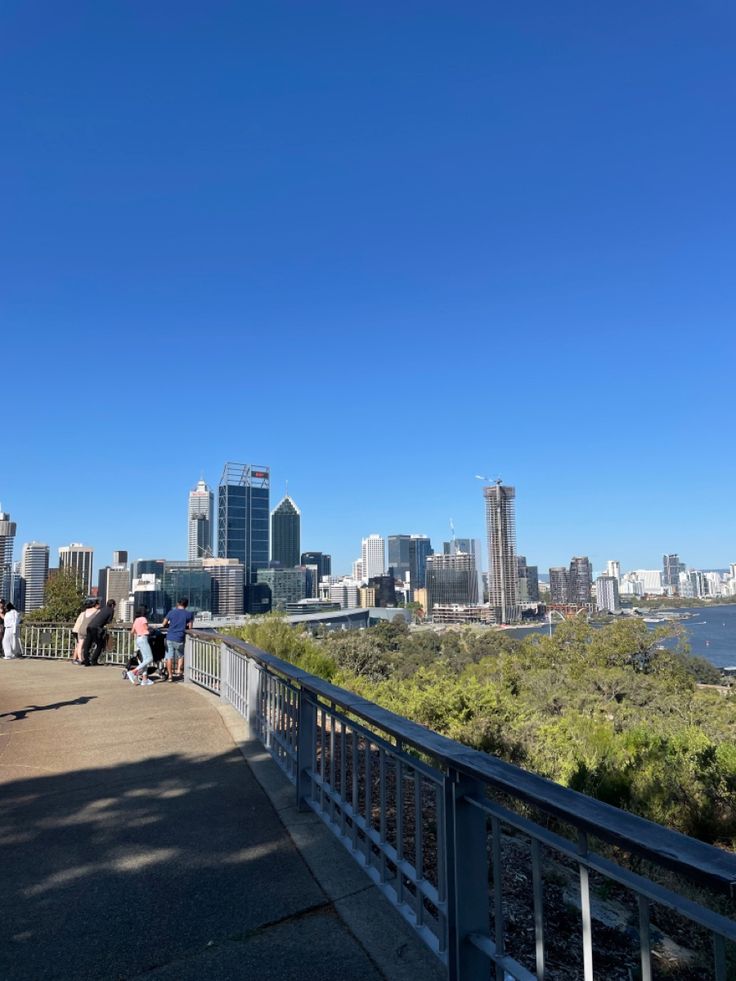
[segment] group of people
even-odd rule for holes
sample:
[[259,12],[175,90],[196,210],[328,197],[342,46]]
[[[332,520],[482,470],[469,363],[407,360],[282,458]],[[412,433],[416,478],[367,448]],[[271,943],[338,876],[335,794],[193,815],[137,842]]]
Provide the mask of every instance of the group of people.
[[[109,600],[103,608],[98,600],[92,600],[79,614],[73,628],[76,639],[72,662],[84,666],[97,666],[101,655],[106,649],[108,634],[107,628],[113,618],[116,604],[114,600]],[[184,663],[184,643],[186,631],[191,628],[194,616],[188,609],[188,598],[182,598],[165,616],[162,627],[167,628],[166,645],[166,664],[168,681],[172,682],[178,677],[183,677]],[[153,681],[148,676],[150,666],[154,661],[149,638],[150,628],[145,609],[137,609],[131,631],[135,641],[136,651],[141,659],[133,658],[123,674],[134,686],[152,685]]]
[[[184,644],[186,631],[190,629],[195,616],[188,610],[188,598],[183,598],[178,601],[177,606],[169,611],[163,620],[162,627],[167,629],[166,644],[166,666],[168,683],[173,683],[177,678],[183,678],[184,662]],[[150,627],[144,609],[138,609],[130,632],[135,638],[136,649],[141,658],[140,663],[130,665],[124,674],[133,685],[149,685],[154,684],[148,676],[148,672],[153,659],[149,638]]]
[[20,616],[12,603],[0,600],[0,638],[2,649],[2,655],[4,659],[14,659],[21,656],[20,635]]
[[107,626],[112,620],[115,612],[116,602],[111,598],[102,609],[99,600],[91,600],[78,616],[73,628],[73,632],[77,637],[72,659],[72,663],[88,667],[98,665],[100,656],[105,650],[108,635]]

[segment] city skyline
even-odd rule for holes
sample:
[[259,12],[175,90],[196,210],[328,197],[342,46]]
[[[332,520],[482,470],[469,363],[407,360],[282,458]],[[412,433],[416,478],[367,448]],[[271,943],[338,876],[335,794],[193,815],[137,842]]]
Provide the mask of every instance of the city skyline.
[[[80,17],[44,0],[2,11],[3,65],[13,97],[3,102],[3,239],[0,316],[15,368],[3,381],[8,418],[0,500],[18,523],[18,542],[47,541],[51,549],[81,539],[106,556],[124,540],[132,555],[183,555],[181,492],[202,473],[214,488],[224,459],[267,460],[279,495],[287,479],[303,513],[302,547],[331,551],[337,568],[348,568],[364,535],[418,532],[446,540],[450,517],[463,537],[485,539],[472,475],[487,472],[517,487],[517,548],[541,569],[587,554],[598,571],[613,554],[627,567],[658,566],[661,553],[675,551],[696,568],[724,567],[736,542],[732,495],[736,472],[723,435],[728,416],[736,290],[732,269],[736,240],[733,20],[728,8],[648,3],[490,6],[342,5],[230,5],[217,11],[163,1],[141,15],[135,7],[101,5]],[[89,405],[66,384],[89,362],[104,376],[130,378],[161,371],[181,410],[142,428],[149,392]],[[148,464],[133,475],[127,448],[141,437]],[[373,424],[371,452],[361,427],[368,414]],[[693,504],[694,480],[708,505]],[[295,413],[298,398],[313,411]]]
[[[606,557],[594,556],[591,550],[582,549],[581,554],[591,561],[591,575],[609,574],[612,564],[618,566],[622,575],[645,569],[661,570],[663,561],[670,557],[681,558],[680,553],[670,553],[659,551],[653,561],[647,562],[636,560],[629,562],[610,557],[615,553],[614,549],[601,554]],[[179,536],[184,542],[177,551],[166,552],[150,544],[139,554],[130,549],[131,561],[155,556],[175,561],[182,561],[187,558],[191,559],[191,499],[194,492],[190,488],[188,493],[189,509],[185,515],[189,537],[187,541],[187,531]],[[435,535],[404,531],[384,531],[378,532],[374,530],[367,534],[362,534],[356,550],[360,551],[360,542],[369,537],[376,536],[384,540],[384,552],[387,540],[395,537],[416,538],[426,538],[430,540],[435,551],[448,551],[454,539],[443,539],[442,535],[447,535],[447,531]],[[701,564],[689,560],[690,556],[684,556],[683,568],[705,571],[716,570],[727,570],[731,564],[727,555],[721,563]],[[349,544],[345,548],[345,554],[354,557],[347,560],[334,560],[334,552],[330,553],[333,557],[333,564],[340,574],[349,575],[353,564],[356,548]],[[100,548],[85,536],[79,535],[73,543],[87,549],[91,549],[95,556],[114,553],[117,548]],[[21,529],[15,533],[15,544],[14,561],[18,562],[21,551],[25,545],[35,543],[35,539],[26,540],[22,533],[22,522],[16,522],[14,515],[12,525]],[[537,559],[533,549],[527,550],[533,555],[535,560],[532,564],[538,566],[541,577],[546,577],[549,570],[559,566],[560,562],[550,563]],[[474,548],[487,538],[487,527],[476,537],[458,535],[456,541],[461,544],[471,541]],[[63,545],[47,544],[51,557],[56,556],[58,566],[58,558],[61,551],[69,548],[70,538]],[[479,552],[480,568],[488,572],[487,550],[484,545]],[[117,546],[122,538],[126,538],[124,530],[118,530],[110,539]],[[208,533],[213,537],[218,525],[215,512]],[[566,556],[563,548],[562,564],[567,564],[574,552],[568,547]],[[204,478],[200,477],[195,490],[205,487],[211,493]],[[455,523],[451,518],[447,524],[451,534],[455,534]],[[321,543],[319,551],[327,552],[331,543]],[[280,503],[293,500],[287,494]],[[384,564],[387,569],[389,563],[387,557]],[[521,547],[516,550],[521,554]],[[95,570],[101,567],[94,565]],[[218,549],[214,549],[215,556]],[[301,509],[299,515],[301,520]]]

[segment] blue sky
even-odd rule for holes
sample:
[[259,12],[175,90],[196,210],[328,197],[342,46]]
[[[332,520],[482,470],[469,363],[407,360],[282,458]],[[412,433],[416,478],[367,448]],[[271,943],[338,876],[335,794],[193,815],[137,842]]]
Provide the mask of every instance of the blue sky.
[[183,557],[186,546],[186,495],[201,473],[215,485],[226,460],[271,465],[276,503],[286,482],[303,512],[303,547],[333,552],[336,568],[347,570],[367,533],[424,532],[440,543],[453,517],[458,535],[484,536],[480,473],[516,484],[518,548],[542,568],[588,553],[597,569],[614,556],[626,567],[658,565],[663,551],[676,551],[691,565],[711,567],[735,561],[732,451],[736,228],[736,13],[727,2],[582,3],[284,2],[10,2],[1,13],[0,287],[4,421],[0,500],[18,523],[18,544],[36,537],[56,547],[77,539],[94,546],[98,565],[117,547],[139,556]]

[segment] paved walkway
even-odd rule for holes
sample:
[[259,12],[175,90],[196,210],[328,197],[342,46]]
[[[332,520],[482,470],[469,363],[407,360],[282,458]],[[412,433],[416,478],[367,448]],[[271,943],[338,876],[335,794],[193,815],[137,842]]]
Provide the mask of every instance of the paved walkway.
[[[295,812],[291,788],[267,759],[250,744],[260,782],[244,758],[248,740],[236,746],[236,723],[215,699],[185,684],[132,688],[114,667],[83,669],[66,663],[26,660],[0,663],[0,975],[5,981],[48,979],[177,979],[305,979],[369,981],[439,977],[432,955],[424,954],[401,921],[346,855],[316,827],[317,816]],[[261,784],[272,784],[270,799]]]

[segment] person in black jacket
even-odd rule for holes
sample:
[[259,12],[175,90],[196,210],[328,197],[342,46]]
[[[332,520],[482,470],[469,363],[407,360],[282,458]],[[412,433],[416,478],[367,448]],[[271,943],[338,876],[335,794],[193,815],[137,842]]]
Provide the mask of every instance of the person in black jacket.
[[[82,665],[87,666],[94,666],[98,664],[100,655],[104,650],[107,634],[106,627],[113,619],[116,604],[114,599],[110,601],[91,618],[88,624],[82,652]],[[94,645],[94,654],[90,653]]]

